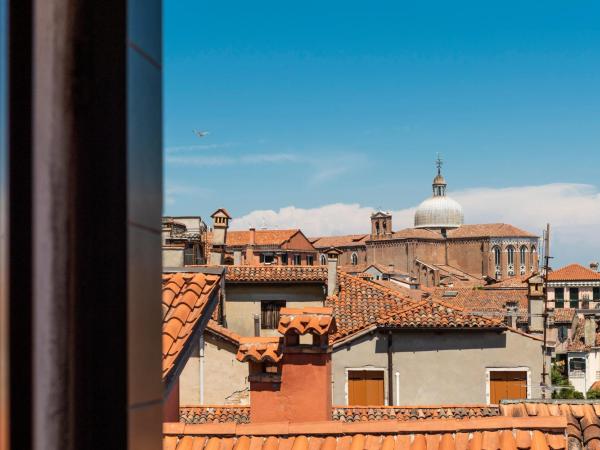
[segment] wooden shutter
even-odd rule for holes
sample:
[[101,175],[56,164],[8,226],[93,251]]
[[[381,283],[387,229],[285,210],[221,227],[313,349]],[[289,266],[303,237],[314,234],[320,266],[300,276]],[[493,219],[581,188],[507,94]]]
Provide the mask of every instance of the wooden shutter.
[[527,399],[527,372],[523,371],[499,371],[490,373],[490,402],[496,404],[505,399]]
[[384,405],[384,375],[383,371],[363,370],[348,371],[348,401],[349,405],[366,406],[375,406]]

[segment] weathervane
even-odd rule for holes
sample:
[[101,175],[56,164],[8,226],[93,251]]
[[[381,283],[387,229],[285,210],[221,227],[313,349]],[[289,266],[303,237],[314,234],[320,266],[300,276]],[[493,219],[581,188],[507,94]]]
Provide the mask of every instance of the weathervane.
[[440,153],[438,153],[440,152],[436,153],[437,157],[436,162],[436,166],[438,171],[438,175],[441,175],[441,168],[443,164]]

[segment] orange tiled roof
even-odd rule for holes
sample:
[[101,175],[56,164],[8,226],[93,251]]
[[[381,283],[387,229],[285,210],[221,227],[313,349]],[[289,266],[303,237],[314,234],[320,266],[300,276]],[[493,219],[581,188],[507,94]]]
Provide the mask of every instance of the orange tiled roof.
[[162,315],[163,319],[162,334],[162,356],[163,380],[167,379],[181,358],[182,351],[188,344],[188,339],[194,332],[201,317],[209,318],[216,303],[210,301],[213,294],[218,289],[220,276],[201,273],[164,273],[162,280]]
[[240,343],[236,357],[239,362],[246,362],[251,360],[257,362],[262,362],[269,361],[273,363],[279,362],[283,356],[282,341],[281,337],[240,337]]
[[407,228],[392,233],[391,238],[394,239],[413,239],[444,240],[440,232],[428,229],[414,228]]
[[418,406],[375,406],[371,407],[367,406],[333,406],[333,420],[338,420],[344,422],[359,422],[385,420],[397,420],[401,421],[414,420],[447,419],[465,419],[483,417],[492,417],[501,415],[500,414],[498,405],[467,404],[445,405],[441,405]]
[[478,315],[470,314],[466,311],[439,301],[424,300],[403,310],[389,312],[377,320],[378,324],[383,326],[397,328],[505,328],[505,326],[499,319],[492,319]]
[[339,290],[338,294],[327,298],[325,304],[329,307],[333,308],[334,316],[336,320],[337,330],[331,337],[334,341],[369,327],[377,325],[377,319],[388,312],[397,311],[397,307],[404,307],[414,304],[413,300],[395,291],[374,284],[370,282],[354,276],[339,271],[338,278]]
[[332,315],[333,311],[332,308],[307,307],[305,308],[282,308],[280,311],[280,318],[278,328],[279,333],[283,335],[292,330],[301,335],[311,332],[322,336],[335,329],[335,322]]
[[236,345],[239,345],[241,337],[240,335],[234,332],[229,329],[224,327],[214,320],[211,319],[208,323],[206,327],[206,331],[210,332]]
[[179,423],[164,423],[163,428],[163,450],[170,450],[345,450],[517,450],[560,450],[568,448],[564,431],[567,423],[564,417],[528,417],[524,418],[502,417],[482,418],[461,420],[447,419],[423,421],[389,421],[346,423],[335,421],[325,422],[291,423],[286,422],[246,424],[226,423],[200,425]]
[[[437,301],[441,301],[450,305],[491,318],[502,319],[506,316],[507,308],[507,303],[516,303],[518,310],[518,320],[528,322],[528,305],[527,290],[517,289],[491,289],[455,288],[441,289],[437,288],[433,290],[432,298]],[[456,293],[456,296],[444,296],[444,293]]]
[[449,238],[463,238],[486,237],[537,237],[537,236],[514,226],[509,224],[499,223],[494,223],[492,224],[467,224],[453,230],[449,230],[447,234]]
[[250,423],[250,406],[244,405],[204,405],[202,406],[180,406],[180,422],[191,424],[218,423]]
[[[441,419],[464,419],[500,416],[499,405],[466,404],[417,406],[333,406],[332,413],[332,420],[343,422],[357,422],[391,420],[403,421]],[[203,406],[180,406],[180,421],[187,423],[223,423],[227,422],[244,423],[250,423],[250,407],[237,405],[207,405]]]
[[572,323],[576,310],[571,308],[555,308],[554,313],[554,323]]
[[326,249],[332,247],[347,247],[364,246],[366,241],[370,236],[367,234],[355,234],[351,235],[331,236],[319,237],[315,237],[309,238],[315,248],[322,249]]
[[231,282],[264,283],[269,282],[327,282],[327,266],[281,266],[275,265],[269,266],[257,265],[253,266],[247,265],[241,265],[239,266],[226,266],[226,281]]
[[[582,447],[590,450],[600,448],[600,402],[596,401],[585,401],[549,400],[545,401],[535,400],[530,401],[505,401],[501,402],[500,408],[502,416],[515,417],[540,417],[538,418],[560,416],[566,418],[567,423],[566,432],[570,442],[569,448],[582,448],[581,443],[585,445]],[[575,440],[575,447],[571,446],[571,440]]]
[[548,281],[587,281],[600,280],[600,273],[585,267],[579,264],[571,264],[551,272],[547,276]]
[[[571,337],[567,342],[567,351],[572,352],[580,352],[589,351],[592,346],[585,344],[585,321],[582,317],[576,325],[574,333]],[[594,346],[600,346],[600,333],[596,330]],[[598,324],[596,321],[596,327]]]
[[527,275],[517,275],[512,277],[506,278],[500,281],[486,285],[485,287],[490,289],[499,288],[517,288],[528,289],[528,281],[532,274]]
[[[298,229],[290,229],[288,230],[255,230],[255,245],[261,246],[262,245],[266,246],[270,245],[275,246],[281,246],[297,233],[301,231]],[[250,231],[228,231],[226,243],[229,246],[244,246],[250,244]]]

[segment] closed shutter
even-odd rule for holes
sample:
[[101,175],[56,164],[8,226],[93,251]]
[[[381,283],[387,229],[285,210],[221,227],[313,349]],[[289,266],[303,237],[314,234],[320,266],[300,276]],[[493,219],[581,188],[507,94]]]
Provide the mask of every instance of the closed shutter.
[[383,371],[365,370],[348,371],[348,404],[352,406],[377,406],[384,405],[384,375]]
[[527,399],[527,372],[523,371],[498,371],[490,373],[490,402],[496,404],[500,402],[500,400],[523,399]]

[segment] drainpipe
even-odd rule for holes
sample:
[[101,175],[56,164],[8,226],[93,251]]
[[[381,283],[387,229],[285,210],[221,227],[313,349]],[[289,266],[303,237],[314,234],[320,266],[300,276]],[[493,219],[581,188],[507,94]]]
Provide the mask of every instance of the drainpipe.
[[400,373],[397,371],[395,374],[396,381],[396,385],[395,390],[396,388],[395,397],[396,399],[395,404],[396,406],[400,405],[400,393],[399,395],[400,387]]
[[393,374],[392,369],[393,371],[392,356],[392,339],[393,341],[392,331],[388,331],[387,345],[387,349],[388,369],[387,367],[388,375],[388,404],[389,406],[393,405],[394,401],[393,390],[394,392],[393,385]]
[[200,404],[204,406],[204,337],[202,333],[199,338],[199,360],[200,384],[199,388],[200,394]]

